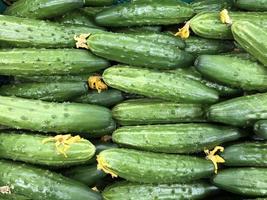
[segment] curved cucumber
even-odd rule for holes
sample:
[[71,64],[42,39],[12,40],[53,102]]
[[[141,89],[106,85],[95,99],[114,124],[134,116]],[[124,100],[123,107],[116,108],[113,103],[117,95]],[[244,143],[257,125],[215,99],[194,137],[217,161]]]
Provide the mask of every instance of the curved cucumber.
[[186,52],[181,50],[175,46],[171,45],[167,45],[150,39],[144,40],[144,38],[133,34],[113,33],[109,33],[97,34],[93,34],[87,39],[87,43],[90,50],[95,54],[101,57],[111,60],[131,65],[163,69],[183,67],[190,66],[193,62],[193,56]]
[[201,83],[197,81],[186,78],[172,73],[155,71],[155,70],[146,69],[127,66],[114,66],[104,71],[103,76],[104,81],[110,86],[117,89],[121,90],[125,92],[134,93],[158,99],[157,98],[169,101],[177,102],[196,103],[212,103],[218,101],[218,93],[214,90],[207,87]]
[[216,175],[213,179],[213,183],[218,187],[224,190],[234,193],[247,196],[254,196],[256,197],[267,196],[267,169],[265,168],[233,168],[231,169],[227,169],[222,171]]
[[44,143],[42,143],[44,140],[50,138],[47,136],[37,135],[22,133],[10,132],[6,132],[2,131],[0,134],[0,157],[2,158],[25,162],[35,164],[60,167],[65,166],[75,165],[85,163],[93,157],[95,153],[95,149],[94,145],[87,140],[83,139],[74,143],[69,145],[70,147],[66,152],[66,156],[58,151],[55,146],[55,141]]
[[259,121],[254,124],[254,131],[257,135],[266,140],[267,140],[267,120],[261,120]]
[[144,200],[159,199],[167,199],[171,200],[184,199],[190,199],[192,200],[205,198],[218,192],[218,188],[207,183],[203,182],[199,182],[179,184],[146,184],[134,183],[123,181],[118,183],[113,184],[105,189],[102,193],[104,200],[125,200],[126,195],[128,199],[140,199]]
[[225,159],[225,165],[229,166],[233,166],[262,167],[267,167],[267,143],[261,142],[247,142],[245,143],[235,144],[225,148],[224,152],[220,155]]
[[220,11],[224,9],[231,10],[234,5],[234,4],[233,0],[219,0],[221,1],[215,0],[194,0],[191,4],[191,5],[196,13],[204,12],[209,11]]
[[73,103],[56,103],[46,102],[38,100],[32,100],[15,97],[6,97],[0,96],[0,124],[13,128],[20,129],[25,129],[35,131],[45,132],[66,133],[89,133],[94,130],[94,131],[103,129],[109,126],[112,120],[110,110],[106,108],[94,105]]
[[39,200],[49,199],[50,200],[100,200],[102,199],[100,194],[88,188],[87,186],[73,180],[52,172],[38,168],[32,166],[19,163],[0,160],[0,186],[7,186],[11,187],[11,193],[14,194],[22,195],[30,199]]
[[241,9],[252,11],[267,11],[267,1],[265,0],[256,0],[258,1],[250,0],[235,0],[235,6]]
[[114,0],[85,0],[85,5],[88,6],[106,6],[114,4],[116,1]]
[[119,128],[114,132],[112,136],[112,140],[116,143],[120,145],[132,148],[143,150],[156,152],[171,153],[191,153],[200,152],[206,149],[210,149],[223,143],[236,140],[242,137],[243,135],[238,129],[230,127],[218,126],[204,123],[198,124],[189,123],[187,124],[157,125],[143,126],[127,126]]

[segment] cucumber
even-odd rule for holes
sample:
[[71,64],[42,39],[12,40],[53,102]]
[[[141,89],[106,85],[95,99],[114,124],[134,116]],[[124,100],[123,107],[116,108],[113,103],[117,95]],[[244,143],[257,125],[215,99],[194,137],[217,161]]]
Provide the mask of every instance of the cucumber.
[[132,100],[128,100],[117,105],[112,109],[112,114],[114,119],[121,125],[131,125],[154,124],[165,124],[169,123],[190,122],[201,122],[205,121],[205,113],[204,106],[197,104],[185,104],[169,102],[159,100],[147,99],[134,99]]
[[53,18],[53,17],[61,15],[75,9],[82,7],[84,2],[83,0],[20,0],[10,5],[5,12],[6,15],[10,15],[34,19],[42,19]]
[[211,106],[207,111],[207,115],[210,120],[215,122],[219,122],[231,125],[238,126],[249,126],[253,125],[256,121],[263,119],[267,119],[267,93],[263,93],[261,94],[257,94],[239,97],[216,104]]
[[0,192],[0,200],[33,200],[29,198],[24,196],[24,195],[9,194],[1,194]]
[[215,0],[194,0],[191,4],[191,5],[196,13],[204,12],[209,11],[220,11],[224,9],[230,10],[234,7],[234,3],[233,0],[219,0],[221,1]]
[[108,127],[112,121],[111,114],[110,110],[106,108],[94,105],[73,103],[56,103],[46,102],[38,100],[34,100],[26,99],[15,97],[8,97],[0,96],[0,124],[6,126],[13,128],[20,129],[25,129],[35,131],[44,132],[67,133],[89,133],[94,130],[94,131],[98,131],[104,129]]
[[191,156],[154,153],[140,151],[128,149],[111,149],[102,151],[97,157],[98,164],[98,168],[102,169],[106,172],[111,173],[114,178],[118,176],[125,179],[129,181],[143,183],[182,183],[210,177],[214,172],[214,168],[212,162],[207,160],[196,157]]
[[[234,38],[242,47],[243,48],[252,55],[259,61],[264,65],[267,66],[267,27],[263,27],[256,24],[244,21],[238,21],[233,24],[231,28]],[[266,3],[267,5],[267,0]]]
[[35,134],[31,134],[14,132],[1,131],[0,136],[0,158],[9,159],[26,162],[28,163],[41,165],[61,167],[66,166],[77,165],[88,162],[95,154],[95,149],[94,145],[87,140],[83,139],[74,143],[69,145],[71,147],[66,151],[66,155],[62,154],[56,149],[54,141],[45,143],[43,145],[42,141],[51,137]]
[[254,131],[257,135],[266,140],[267,140],[267,120],[261,120],[257,122],[256,122],[254,126]]
[[211,149],[223,143],[236,140],[242,137],[244,135],[237,129],[232,127],[218,126],[204,123],[198,124],[189,123],[187,124],[157,125],[135,126],[127,126],[119,128],[114,132],[112,136],[112,140],[116,143],[122,146],[127,147],[148,151],[156,152],[169,153],[194,153],[203,151],[205,149]]
[[87,74],[98,71],[105,68],[109,67],[109,62],[106,60],[98,57],[85,50],[77,49],[13,49],[7,49],[3,50],[0,50],[0,74],[17,76],[17,75],[26,77],[34,75],[38,76],[61,75],[74,75]]
[[105,9],[110,8],[107,6],[102,6],[100,7],[85,7],[80,9],[87,15],[85,16],[87,16],[93,19],[95,18],[96,14],[97,14]]
[[113,184],[105,189],[102,193],[104,200],[125,200],[125,196],[128,199],[139,199],[146,200],[159,199],[164,200],[191,199],[191,200],[198,199],[203,199],[218,192],[218,188],[202,181],[192,183],[174,184],[147,184],[133,183],[125,181],[121,181],[121,182]]
[[87,85],[83,82],[60,82],[56,83],[27,83],[17,84],[5,85],[1,87],[0,88],[0,95],[7,96],[14,96],[31,99],[37,99],[45,101],[49,101],[62,102],[68,101],[79,96],[87,93],[88,89]]
[[[190,20],[190,26],[194,33],[201,37],[213,39],[233,39],[233,34],[232,36],[231,28],[228,24],[224,24],[220,21],[219,12],[204,12],[198,14]],[[259,25],[263,27],[267,28],[267,12],[229,12],[229,15],[233,22],[240,21],[248,21]]]
[[115,121],[112,119],[111,118],[109,125],[101,129],[95,129],[90,131],[90,134],[83,134],[82,133],[83,137],[87,138],[86,137],[92,138],[99,137],[112,134],[116,129],[117,126]]
[[255,62],[249,60],[236,57],[232,56],[216,55],[201,55],[195,60],[195,65],[198,71],[205,77],[213,81],[221,83],[232,87],[241,88],[246,90],[266,91],[267,87],[267,69],[263,66]]
[[86,6],[106,6],[114,4],[116,1],[114,0],[86,0],[84,1]]
[[153,1],[139,1],[126,3],[115,6],[105,10],[97,14],[95,19],[97,23],[102,26],[109,26],[113,27],[124,26],[131,26],[154,25],[164,25],[177,24],[185,21],[191,18],[194,14],[193,8],[189,5],[180,1],[174,0],[163,1],[161,0],[155,0]]
[[162,28],[161,26],[156,26],[156,25],[154,26],[145,26],[129,27],[116,27],[112,29],[115,32],[122,33],[126,33],[143,32],[157,32],[157,33],[161,32]]
[[232,145],[226,148],[225,149],[223,153],[221,155],[225,160],[225,165],[230,166],[242,166],[251,167],[267,167],[267,143],[265,142],[244,142],[246,143],[241,143]]
[[149,97],[162,99],[164,100],[176,102],[197,103],[215,103],[218,99],[218,93],[214,90],[207,87],[201,83],[194,80],[190,80],[186,78],[172,73],[164,72],[160,72],[155,70],[138,68],[134,67],[126,66],[122,66],[118,65],[107,69],[104,71],[103,76],[104,81],[111,87],[130,93],[134,93],[142,95]]
[[[56,23],[45,21],[33,19],[20,18],[18,17],[4,15],[0,15],[0,47],[6,47],[8,48],[13,47],[17,47],[21,48],[24,47],[31,48],[29,47],[44,48],[59,48],[68,47],[70,48],[75,47],[75,43],[74,36],[77,35],[91,33],[103,32],[103,30],[84,26],[74,25],[64,25]],[[74,58],[73,56],[70,58]]]
[[267,11],[267,1],[265,0],[259,0],[255,1],[251,0],[235,0],[235,6],[241,9],[242,9],[250,11]]
[[213,179],[213,183],[218,187],[224,190],[234,193],[242,195],[249,196],[261,197],[267,196],[267,169],[265,168],[233,168],[231,169],[227,169],[222,171],[216,175]]
[[42,169],[29,165],[13,162],[1,160],[0,163],[0,185],[8,186],[12,188],[11,189],[12,194],[22,195],[30,199],[39,200],[49,199],[50,200],[77,200],[75,199],[84,200],[100,200],[101,198],[100,194],[90,189],[85,185],[50,171]]
[[194,59],[192,55],[172,45],[163,44],[154,40],[144,40],[143,37],[139,37],[132,34],[114,33],[108,32],[110,33],[100,33],[90,35],[87,41],[88,48],[95,54],[101,57],[111,60],[127,64],[152,68],[166,69],[171,68],[185,67],[189,66],[193,63]]
[[103,106],[108,107],[110,107],[119,103],[123,101],[124,99],[122,92],[118,90],[112,89],[110,89],[106,91],[101,91],[103,92],[99,93],[96,91],[89,91],[89,93],[87,94],[85,94],[79,97],[77,97],[72,100],[73,102],[82,103],[94,104]]

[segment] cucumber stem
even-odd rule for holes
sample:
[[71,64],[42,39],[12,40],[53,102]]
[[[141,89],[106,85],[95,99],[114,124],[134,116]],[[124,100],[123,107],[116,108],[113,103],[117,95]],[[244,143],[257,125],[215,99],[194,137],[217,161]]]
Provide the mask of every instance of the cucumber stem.
[[222,152],[224,151],[224,147],[220,146],[216,146],[212,151],[207,150],[209,149],[204,150],[205,154],[206,154],[206,158],[207,160],[211,160],[215,168],[215,174],[217,174],[218,170],[218,163],[225,163],[225,160],[221,157],[219,155],[215,155],[218,151]]
[[90,78],[89,76],[88,83],[90,88],[93,89],[95,89],[99,92],[97,93],[101,93],[101,91],[109,89],[108,88],[108,86],[102,81],[102,77],[100,76],[91,76]]
[[89,49],[89,46],[87,44],[87,38],[92,34],[88,33],[90,34],[82,34],[79,36],[75,35],[74,38],[74,39],[76,42],[76,48],[82,48]]
[[232,24],[232,21],[230,17],[227,9],[223,9],[220,13],[220,21],[225,24]]
[[187,23],[180,29],[179,30],[175,35],[175,36],[179,36],[183,39],[185,39],[189,38],[190,34],[190,21],[187,21],[189,22],[185,22]]

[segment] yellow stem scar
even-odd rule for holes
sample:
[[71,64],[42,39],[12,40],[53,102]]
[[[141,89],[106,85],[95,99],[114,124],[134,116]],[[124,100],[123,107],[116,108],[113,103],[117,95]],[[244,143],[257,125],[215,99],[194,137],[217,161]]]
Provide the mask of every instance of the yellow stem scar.
[[3,194],[11,194],[11,187],[7,186],[3,186],[1,187],[0,188],[0,193]]
[[218,170],[218,163],[225,163],[225,160],[221,157],[219,155],[215,155],[218,151],[222,152],[224,151],[224,147],[218,146],[217,146],[211,151],[210,151],[207,149],[204,150],[205,154],[206,154],[206,158],[207,160],[211,160],[215,168],[215,174],[217,174]]
[[87,44],[87,38],[92,34],[82,34],[79,36],[75,35],[74,38],[74,39],[76,42],[76,48],[82,48],[89,49],[89,46]]
[[108,89],[107,85],[103,82],[101,76],[91,76],[90,78],[89,76],[88,83],[90,88],[92,89],[96,89],[98,92],[99,93],[104,90],[107,90]]
[[185,26],[180,29],[179,30],[175,35],[175,36],[179,36],[183,39],[185,39],[189,38],[190,34],[190,21],[189,21],[184,25]]
[[230,17],[227,9],[223,9],[220,13],[220,21],[225,24],[232,24],[232,21]]
[[100,156],[102,155],[97,155],[97,163],[98,161],[97,168],[99,170],[101,170],[108,174],[111,174],[112,178],[116,177],[114,178],[118,177],[118,176],[115,171],[114,172],[111,168],[110,170],[108,163],[105,161],[104,157]]

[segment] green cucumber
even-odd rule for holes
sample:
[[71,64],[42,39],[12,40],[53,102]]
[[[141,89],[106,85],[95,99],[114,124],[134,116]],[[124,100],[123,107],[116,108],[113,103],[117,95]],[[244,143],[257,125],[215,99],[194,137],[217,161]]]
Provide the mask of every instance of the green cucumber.
[[223,143],[236,140],[242,137],[244,135],[237,129],[232,127],[218,126],[215,125],[202,123],[198,124],[189,123],[187,124],[157,125],[135,126],[127,126],[119,128],[114,132],[112,136],[112,140],[116,143],[122,146],[143,150],[147,151],[167,153],[194,153],[203,151],[205,149],[211,149]]
[[[18,17],[4,15],[0,15],[0,47],[8,47],[6,48],[15,47],[22,47],[53,48],[59,48],[68,47],[70,48],[75,47],[75,43],[74,36],[76,35],[92,33],[103,32],[103,30],[84,26],[74,25],[64,25],[56,23],[45,21],[33,19],[20,18]],[[71,56],[72,60],[75,56]]]
[[160,33],[162,29],[162,27],[160,26],[139,26],[135,27],[118,27],[111,29],[115,32],[122,33],[126,33],[143,32],[155,32]]
[[216,175],[213,179],[213,183],[218,187],[224,190],[234,193],[242,195],[249,196],[261,197],[267,196],[267,169],[265,168],[233,168],[231,169],[227,169],[222,171]]
[[5,12],[6,15],[10,15],[34,19],[45,19],[50,18],[61,15],[72,10],[79,8],[83,6],[83,0],[19,0],[7,8]]
[[169,102],[159,100],[149,99],[134,99],[132,100],[128,100],[117,105],[112,109],[112,114],[114,119],[121,125],[130,125],[153,124],[165,124],[169,123],[190,122],[201,122],[205,121],[205,109],[203,105],[195,104],[185,104]]
[[[228,24],[224,24],[220,21],[219,12],[202,12],[204,13],[200,13],[194,17],[190,20],[190,26],[194,33],[201,37],[213,39],[233,39],[233,34],[232,36],[231,28]],[[248,21],[259,25],[263,27],[267,28],[267,12],[229,12],[229,15],[233,22],[240,21]]]
[[254,131],[257,135],[266,140],[267,140],[267,120],[261,120],[259,121],[254,124]]
[[221,83],[232,87],[241,88],[246,90],[266,91],[267,87],[267,69],[263,66],[257,63],[249,60],[236,57],[232,56],[216,55],[201,55],[195,60],[195,65],[198,71],[205,77],[213,81]]
[[203,199],[218,192],[218,188],[202,181],[190,183],[176,184],[146,184],[134,183],[123,181],[113,184],[105,189],[102,193],[104,200],[125,200],[125,196],[128,199],[137,199],[148,200],[157,199],[166,200],[189,199],[193,200],[198,199]]
[[219,0],[221,1],[215,0],[194,0],[191,4],[191,5],[196,13],[204,12],[209,11],[220,11],[224,9],[231,10],[233,8],[234,4],[233,0]]
[[14,96],[31,99],[37,99],[45,101],[49,101],[62,102],[68,101],[74,98],[76,98],[84,94],[88,93],[88,89],[87,85],[83,82],[60,82],[56,83],[27,83],[17,84],[5,85],[1,87],[0,88],[0,95],[7,96]]
[[41,142],[51,137],[34,134],[32,134],[13,132],[1,131],[0,136],[0,158],[9,159],[26,162],[28,163],[41,165],[61,167],[86,163],[88,161],[93,157],[95,153],[95,149],[94,145],[87,140],[83,139],[74,143],[69,145],[70,147],[66,152],[66,156],[58,151],[55,146],[55,141],[44,143]]
[[1,194],[0,192],[0,200],[33,200],[29,198],[24,196],[24,195],[9,194]]
[[224,159],[225,161],[225,165],[229,166],[233,166],[260,167],[267,167],[267,143],[265,142],[244,142],[246,143],[241,143],[232,145],[227,147],[221,155]]
[[[263,27],[258,25],[253,22],[242,21],[238,21],[233,24],[231,28],[234,38],[241,46],[243,48],[252,55],[259,61],[264,65],[267,66],[267,27]],[[266,3],[267,5],[267,0]]]
[[250,11],[267,11],[267,1],[265,0],[256,0],[258,1],[250,0],[235,0],[235,6],[241,9],[242,9]]
[[24,77],[35,75],[39,76],[60,75],[74,75],[87,74],[101,70],[106,68],[109,66],[109,62],[106,60],[98,57],[85,50],[77,49],[12,49],[6,49],[4,50],[0,50],[0,74],[5,75],[10,75],[17,76],[15,75],[26,76]]
[[143,36],[141,38],[132,34],[114,33],[108,32],[110,33],[99,33],[90,35],[87,41],[88,48],[95,54],[101,57],[111,60],[131,65],[153,68],[165,69],[172,68],[185,67],[189,66],[193,63],[194,59],[192,55],[186,52],[181,50],[175,46],[163,44],[159,42],[155,42],[155,39],[151,40],[144,40]]
[[0,186],[9,186],[11,189],[11,193],[15,195],[22,195],[30,199],[37,200],[42,200],[46,199],[53,200],[100,200],[102,199],[100,194],[92,190],[83,184],[50,171],[42,169],[29,165],[13,162],[1,160],[0,163]]
[[26,99],[15,97],[8,97],[0,96],[0,124],[6,126],[13,128],[20,129],[25,129],[35,131],[45,132],[66,133],[89,133],[94,130],[94,131],[98,131],[104,129],[110,125],[112,118],[110,110],[106,108],[94,105],[73,103],[56,103],[46,102],[38,100],[34,100]]
[[253,125],[256,121],[263,119],[267,119],[267,93],[260,93],[262,94],[257,94],[239,97],[216,104],[211,106],[207,111],[207,115],[210,121],[219,122],[231,125],[238,126],[249,126]]
[[93,19],[95,18],[96,14],[97,14],[105,9],[109,8],[106,6],[102,6],[100,7],[85,7],[80,9],[87,15],[85,16],[87,16]]
[[109,125],[101,129],[95,129],[90,131],[90,134],[83,134],[82,133],[83,137],[87,138],[86,137],[92,138],[99,137],[107,135],[111,135],[116,129],[117,125],[115,121],[116,120],[111,119],[109,124],[107,124]]
[[210,177],[214,172],[214,168],[212,162],[201,158],[191,156],[181,155],[175,155],[155,153],[146,152],[128,149],[123,149],[119,148],[117,149],[113,149],[105,150],[100,153],[97,158],[98,163],[98,167],[105,170],[105,172],[111,173],[114,177],[118,176],[132,182],[151,183],[182,183]]
[[[77,97],[72,100],[73,102],[82,103],[94,104],[103,106],[108,107],[110,107],[119,103],[124,99],[122,92],[118,90],[112,89],[110,89],[106,91],[101,91],[103,92],[99,93],[96,91],[89,91],[88,94],[85,94],[79,97]],[[0,93],[1,95],[1,91],[0,89]]]
[[88,6],[108,6],[113,4],[117,1],[113,0],[85,0],[85,5]]

